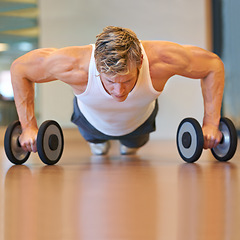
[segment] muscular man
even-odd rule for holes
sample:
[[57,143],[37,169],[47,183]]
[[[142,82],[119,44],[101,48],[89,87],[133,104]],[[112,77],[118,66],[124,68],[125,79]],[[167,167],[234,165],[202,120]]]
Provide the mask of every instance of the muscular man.
[[16,106],[23,131],[20,137],[21,146],[27,151],[36,151],[36,138],[38,129],[34,111],[34,84],[59,80],[70,85],[75,95],[74,104],[74,112],[71,119],[78,127],[81,134],[89,143],[93,154],[105,154],[109,151],[109,139],[118,139],[121,144],[121,154],[133,154],[148,141],[150,132],[155,131],[155,119],[158,109],[156,100],[163,90],[168,79],[175,75],[179,75],[194,79],[201,79],[201,84],[204,103],[204,115],[202,128],[204,136],[204,149],[213,148],[221,141],[221,133],[218,128],[220,119],[220,113],[224,84],[224,66],[219,57],[212,53],[197,47],[181,45],[175,43],[162,41],[139,41],[135,33],[129,29],[109,26],[105,28],[97,37],[96,43],[92,45],[69,47],[58,49],[53,48],[47,49],[37,49],[26,54],[14,61],[11,67],[11,74]]

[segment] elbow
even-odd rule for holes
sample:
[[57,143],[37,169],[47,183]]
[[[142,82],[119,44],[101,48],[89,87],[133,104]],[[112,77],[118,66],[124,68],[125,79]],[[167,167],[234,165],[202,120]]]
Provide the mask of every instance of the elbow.
[[213,63],[214,61],[214,67],[216,71],[218,71],[223,72],[224,75],[224,65],[224,64],[220,57],[218,55],[214,54],[214,58]]
[[17,59],[11,64],[10,71],[12,82],[17,76],[17,78],[22,77],[20,78],[24,77],[24,73],[23,69],[24,71],[23,62],[21,61],[21,57]]
[[20,62],[17,58],[16,61],[15,59],[11,65],[10,70],[11,75],[14,75],[12,74],[16,73],[16,71],[19,71]]
[[218,57],[217,59],[216,68],[216,74],[217,76],[216,77],[220,79],[218,80],[221,80],[224,85],[225,77],[225,73],[224,64],[222,60]]
[[220,57],[219,57],[216,55],[214,55],[214,58],[212,60],[212,64],[210,66],[212,67],[209,70],[209,74],[207,74],[213,77],[213,78],[219,82],[222,82],[224,84],[225,75],[224,64]]

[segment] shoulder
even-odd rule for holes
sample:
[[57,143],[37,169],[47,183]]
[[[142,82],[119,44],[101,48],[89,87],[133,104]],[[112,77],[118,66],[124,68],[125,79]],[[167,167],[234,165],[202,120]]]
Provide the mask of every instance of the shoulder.
[[156,79],[161,78],[157,76],[165,76],[162,78],[168,79],[174,75],[179,75],[192,78],[202,78],[206,76],[210,72],[214,69],[219,68],[223,69],[223,64],[220,58],[215,54],[199,47],[188,45],[180,45],[176,43],[171,42],[155,41],[144,41],[142,43],[147,55],[149,62],[149,66],[151,75]]
[[159,63],[173,65],[186,65],[189,63],[191,55],[189,50],[184,46],[173,42],[163,41],[143,41],[142,44],[144,48],[150,64]]
[[147,41],[142,43],[149,61],[149,67],[151,76],[155,79],[161,78],[157,76],[162,76],[163,80],[167,80],[172,76],[181,74],[184,71],[188,71],[191,67],[191,63],[193,60],[193,55],[191,50],[183,45],[171,42],[163,41]]
[[44,63],[49,56],[54,52],[58,50],[54,48],[39,48],[41,49],[36,49],[29,52],[21,56],[12,62],[11,67],[11,74],[22,75],[20,76],[25,77],[31,80],[35,80],[36,79],[41,78],[41,76],[45,74],[44,71],[43,67]]
[[13,62],[13,65],[18,64],[46,64],[47,67],[49,65],[48,64],[65,62],[66,60],[70,62],[78,61],[79,62],[84,62],[89,59],[90,59],[92,50],[92,46],[91,45],[88,45],[84,46],[77,46],[61,48],[41,48],[33,50],[20,57]]
[[91,45],[87,45],[85,46],[75,46],[58,49],[51,53],[47,58],[45,63],[47,67],[60,66],[64,68],[66,68],[69,64],[69,66],[74,67],[74,63],[81,66],[88,65],[89,62],[91,57],[92,50],[92,46]]
[[89,63],[91,57],[92,47],[90,44],[85,46],[77,46],[61,48],[57,49],[58,48],[41,48],[31,51],[15,60],[12,64],[11,69],[12,72],[21,72],[22,75],[27,77],[32,80],[38,81],[53,80],[57,74],[79,67],[87,71]]
[[63,57],[83,58],[89,55],[89,54],[91,55],[92,50],[92,46],[90,45],[87,45],[83,46],[73,46],[61,48],[55,50],[52,54],[52,56]]
[[149,68],[150,74],[154,88],[159,91],[162,91],[168,79],[177,74],[181,72],[189,66],[190,60],[191,58],[188,50],[185,50],[184,46],[180,45],[176,43],[164,41],[142,41],[142,44],[147,56],[149,64]]

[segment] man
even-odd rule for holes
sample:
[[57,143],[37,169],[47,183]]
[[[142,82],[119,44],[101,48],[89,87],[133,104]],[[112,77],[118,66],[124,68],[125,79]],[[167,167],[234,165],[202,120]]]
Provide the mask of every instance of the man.
[[109,150],[109,139],[118,139],[121,143],[120,154],[133,154],[148,141],[150,132],[155,131],[155,119],[158,109],[156,100],[163,90],[168,79],[175,75],[179,75],[195,79],[201,79],[201,84],[204,103],[204,115],[202,128],[204,136],[204,149],[213,148],[221,141],[221,133],[218,128],[220,119],[220,113],[224,84],[224,66],[219,57],[212,53],[194,46],[183,46],[172,42],[156,41],[139,41],[135,33],[129,29],[109,26],[103,29],[102,33],[97,36],[96,44],[76,47],[68,47],[60,49],[37,49],[26,54],[14,61],[11,67],[11,74],[16,106],[23,131],[20,137],[21,146],[27,151],[36,152],[36,138],[38,129],[34,111],[34,83],[40,83],[58,80],[65,82],[71,86],[75,95],[74,104],[74,112],[71,119],[78,127],[82,135],[89,143],[93,154],[106,154]]

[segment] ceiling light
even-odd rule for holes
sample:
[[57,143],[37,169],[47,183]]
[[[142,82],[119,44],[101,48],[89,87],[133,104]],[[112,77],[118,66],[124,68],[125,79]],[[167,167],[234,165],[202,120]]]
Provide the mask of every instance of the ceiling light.
[[7,51],[9,49],[9,45],[5,43],[0,43],[0,52]]
[[18,45],[18,49],[21,51],[28,51],[33,50],[33,44],[29,42],[20,42]]

